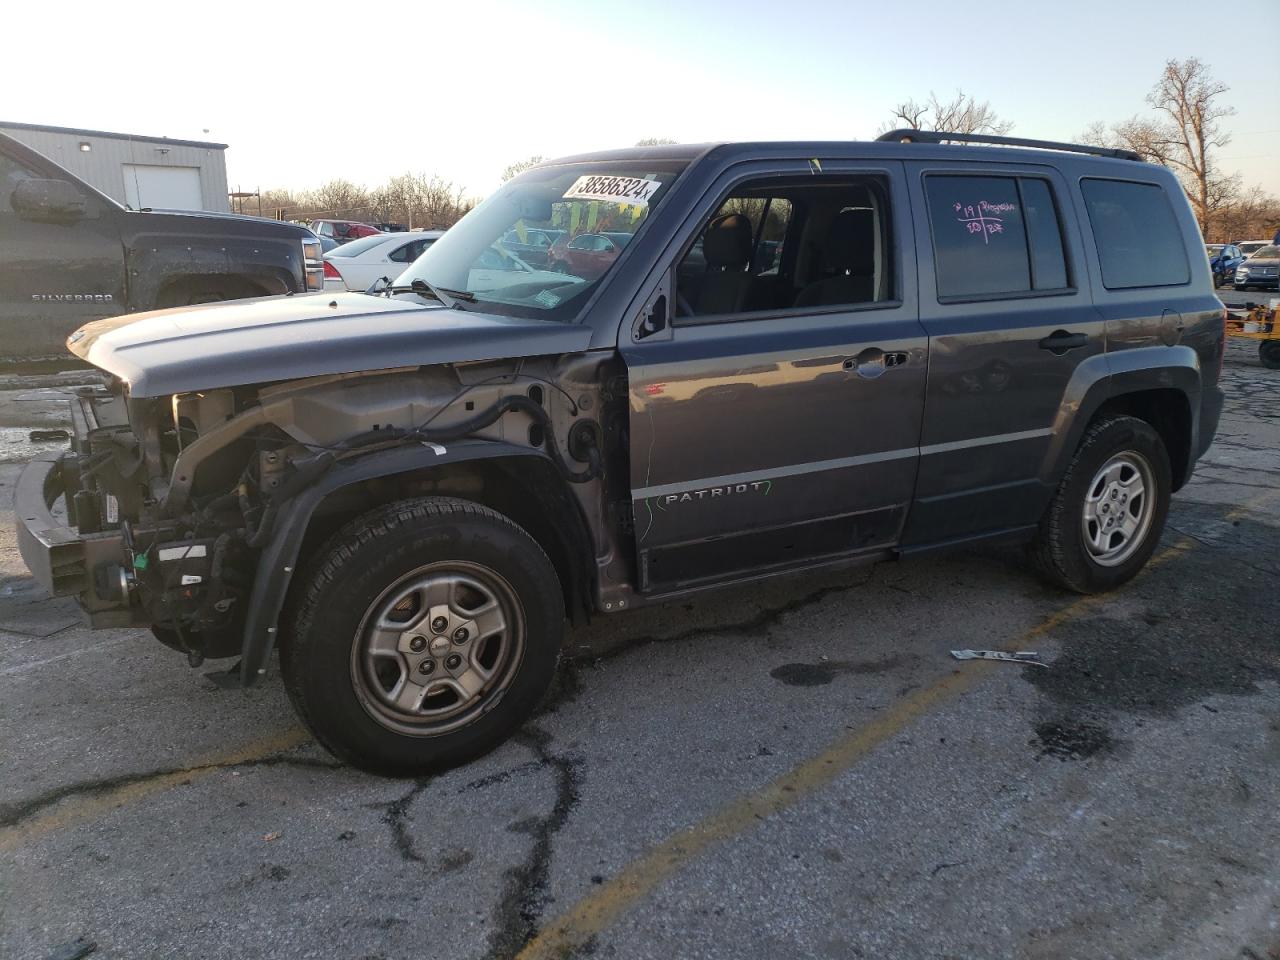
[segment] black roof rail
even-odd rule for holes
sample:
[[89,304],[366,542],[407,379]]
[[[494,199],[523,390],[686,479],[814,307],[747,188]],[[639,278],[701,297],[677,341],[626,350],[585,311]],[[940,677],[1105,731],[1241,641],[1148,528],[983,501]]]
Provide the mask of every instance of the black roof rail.
[[905,128],[889,131],[877,137],[877,141],[894,142],[913,142],[937,144],[946,142],[1025,147],[1073,152],[1141,162],[1144,158],[1139,154],[1130,150],[1069,143],[992,135],[919,130]]

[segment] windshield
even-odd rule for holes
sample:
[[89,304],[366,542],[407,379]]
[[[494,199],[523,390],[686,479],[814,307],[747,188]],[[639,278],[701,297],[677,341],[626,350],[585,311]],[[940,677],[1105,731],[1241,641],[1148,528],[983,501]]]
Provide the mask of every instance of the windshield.
[[506,184],[451,228],[394,282],[400,288],[420,279],[440,290],[470,293],[486,311],[515,316],[563,321],[572,319],[685,167],[684,161],[613,161],[535,168]]
[[1280,259],[1280,246],[1272,245],[1267,245],[1260,248],[1253,253],[1252,259]]
[[1221,254],[1224,248],[1224,245],[1206,245],[1206,251],[1210,257],[1215,257]]

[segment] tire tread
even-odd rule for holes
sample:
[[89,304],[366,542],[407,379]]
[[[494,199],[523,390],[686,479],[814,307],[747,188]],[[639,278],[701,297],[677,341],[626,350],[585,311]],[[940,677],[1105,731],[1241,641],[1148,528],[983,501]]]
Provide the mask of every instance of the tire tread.
[[[430,496],[396,501],[363,513],[335,531],[314,554],[314,559],[304,572],[305,587],[293,608],[292,616],[281,619],[287,626],[281,638],[280,651],[283,684],[291,703],[306,727],[327,750],[346,762],[368,769],[378,769],[367,757],[356,755],[342,743],[327,735],[303,689],[303,671],[291,669],[293,658],[305,653],[316,611],[322,598],[339,586],[344,568],[353,561],[359,549],[405,525],[421,521],[461,518],[484,520],[502,527],[534,548],[554,574],[554,568],[542,547],[520,526],[508,517],[480,503],[453,497]],[[395,769],[386,766],[383,772],[398,773]]]

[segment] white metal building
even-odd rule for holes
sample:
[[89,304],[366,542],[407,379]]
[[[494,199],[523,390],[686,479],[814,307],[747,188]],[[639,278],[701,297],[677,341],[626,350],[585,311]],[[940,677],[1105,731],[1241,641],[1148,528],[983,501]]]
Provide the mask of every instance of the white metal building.
[[226,212],[230,211],[225,160],[226,144],[153,137],[99,131],[0,121],[0,130],[41,153],[112,198],[137,210],[142,208],[199,210]]

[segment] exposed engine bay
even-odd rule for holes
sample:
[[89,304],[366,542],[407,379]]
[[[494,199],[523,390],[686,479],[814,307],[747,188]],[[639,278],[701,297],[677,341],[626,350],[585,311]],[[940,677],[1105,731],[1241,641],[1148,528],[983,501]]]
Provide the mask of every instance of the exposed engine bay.
[[[555,359],[458,363],[316,377],[265,386],[239,386],[150,398],[131,398],[126,383],[113,377],[105,387],[84,392],[74,405],[74,453],[63,460],[62,477],[69,519],[82,537],[88,586],[79,598],[93,626],[149,625],[162,642],[186,653],[191,663],[239,652],[260,552],[279,531],[282,506],[337,469],[380,452],[412,447],[423,452],[422,469],[368,483],[393,484],[397,494],[481,494],[492,476],[481,469],[431,467],[455,443],[495,442],[541,452],[570,487],[597,544],[610,543],[605,475],[614,474],[625,485],[625,466],[605,463],[603,430],[626,430],[625,386],[612,388],[607,358],[583,354]],[[327,498],[314,523],[319,536],[347,511],[360,511],[379,492],[364,487]]]

